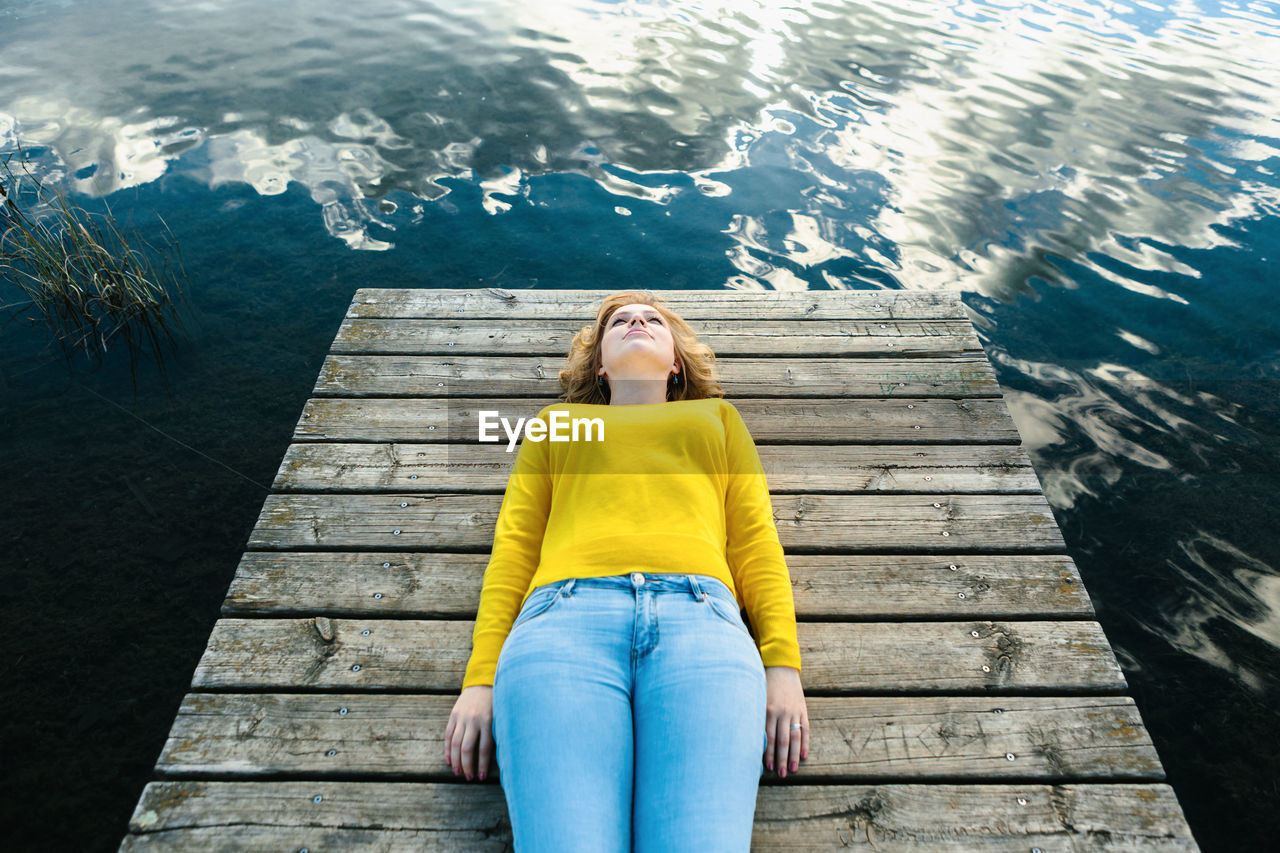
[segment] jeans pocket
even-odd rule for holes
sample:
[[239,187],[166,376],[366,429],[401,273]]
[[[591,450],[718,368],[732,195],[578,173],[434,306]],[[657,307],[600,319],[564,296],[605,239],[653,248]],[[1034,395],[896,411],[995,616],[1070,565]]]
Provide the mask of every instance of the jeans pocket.
[[512,625],[512,629],[546,612],[562,597],[560,593],[560,584],[551,587],[541,588],[534,591],[525,602],[520,612]]
[[705,596],[705,600],[715,614],[750,636],[750,633],[743,620],[735,599],[732,603],[724,599],[721,595],[708,591]]

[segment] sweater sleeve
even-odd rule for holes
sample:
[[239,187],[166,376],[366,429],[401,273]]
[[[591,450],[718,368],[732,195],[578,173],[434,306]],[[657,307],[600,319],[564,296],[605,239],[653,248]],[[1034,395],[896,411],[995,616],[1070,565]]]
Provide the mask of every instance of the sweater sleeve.
[[801,666],[791,581],[774,521],[768,486],[754,441],[736,408],[725,401],[726,443],[728,470],[725,512],[727,529],[726,554],[732,576],[757,636],[757,643],[764,666],[788,665],[799,671]]
[[485,570],[473,633],[471,655],[466,668],[462,688],[477,685],[492,685],[498,658],[538,564],[551,501],[548,442],[524,440],[520,443],[496,524],[490,560]]

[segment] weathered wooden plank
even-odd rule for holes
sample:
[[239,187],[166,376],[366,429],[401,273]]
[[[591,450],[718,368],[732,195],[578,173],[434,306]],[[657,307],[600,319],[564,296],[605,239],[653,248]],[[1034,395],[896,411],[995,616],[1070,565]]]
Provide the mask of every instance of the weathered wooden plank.
[[[1164,778],[1156,754],[1132,700],[1127,697],[811,697],[806,700],[811,729],[809,755],[801,775],[808,780],[839,779],[847,783],[878,781],[1040,779],[1061,782],[1089,780],[1159,780]],[[185,696],[156,768],[165,776],[250,777],[303,773],[319,777],[358,774],[400,779],[453,778],[442,758],[443,735],[456,695],[390,695],[222,694],[196,693]]]
[[[787,557],[798,619],[851,619],[893,621],[906,618],[995,619],[1050,619],[1091,617],[1093,610],[1074,563],[1067,555],[841,555],[795,555]],[[474,619],[488,554],[387,552],[245,552],[221,609],[225,616],[331,616]]]
[[[806,691],[849,693],[872,692],[1104,692],[1124,689],[1124,678],[1098,623],[1088,621],[1009,621],[947,622],[798,622],[797,631],[803,662]],[[465,672],[474,624],[471,620],[392,620],[318,617],[314,619],[222,618],[216,623],[192,680],[192,689],[371,690],[458,690]],[[554,618],[554,609],[542,618]]]
[[[798,322],[754,318],[739,321],[703,320],[691,323],[699,338],[719,356],[842,356],[893,355],[898,356],[979,353],[983,350],[968,320],[827,320]],[[549,318],[537,320],[499,318],[486,320],[345,318],[329,351],[346,354],[564,356],[575,333],[592,320]]]
[[[980,445],[767,445],[759,447],[760,458],[772,493],[813,492],[875,492],[898,491],[929,492],[1039,493],[1040,484],[1024,450],[1020,446]],[[288,447],[272,488],[290,491],[504,491],[515,455],[504,440],[499,444],[440,445],[420,443],[296,443]]]
[[[1064,550],[1065,545],[1044,495],[990,495],[982,494],[908,495],[891,493],[868,495],[775,495],[771,503],[783,549],[825,553],[855,551]],[[254,550],[292,550],[302,548],[470,550],[490,548],[502,495],[487,494],[268,494],[247,546]]]
[[[846,443],[897,443],[1020,444],[1021,438],[1003,398],[969,398],[951,399],[908,397],[897,399],[731,399],[757,443],[841,444]],[[477,440],[480,410],[497,410],[509,419],[534,417],[543,406],[557,401],[554,397],[526,399],[496,397],[475,399],[377,398],[309,398],[295,430],[295,440],[458,442]]]
[[[970,850],[982,853],[1027,853],[1030,849],[1086,851],[1136,850],[1186,853],[1197,850],[1171,787],[1158,783],[1045,785],[1001,784],[762,785],[758,793],[752,851],[841,850],[864,845],[881,853],[917,853],[928,850]],[[506,802],[497,783],[388,782],[244,782],[162,781],[148,783],[132,816],[122,851],[191,850],[276,853],[283,850],[508,851],[512,842]]]
[[[791,321],[967,319],[959,289],[940,289],[924,291],[884,290],[777,292],[653,290],[666,304],[687,320],[719,319],[726,320],[770,319]],[[475,289],[396,289],[360,288],[347,312],[348,317],[487,319],[504,318],[536,319],[551,318],[577,318],[584,324],[594,319],[601,300],[616,290],[506,290],[497,288]]]
[[[878,397],[896,396],[997,397],[1001,392],[989,361],[983,356],[951,356],[932,358],[734,358],[717,359],[725,394],[761,397]],[[313,393],[317,396],[386,397],[531,396],[542,397],[560,394],[559,372],[564,358],[466,356],[330,355],[323,362]]]

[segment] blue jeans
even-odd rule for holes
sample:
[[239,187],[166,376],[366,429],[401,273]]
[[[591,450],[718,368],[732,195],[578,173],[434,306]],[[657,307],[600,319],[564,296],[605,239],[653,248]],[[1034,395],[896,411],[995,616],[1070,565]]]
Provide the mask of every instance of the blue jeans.
[[766,744],[766,681],[763,663],[731,592],[720,580],[704,575],[636,572],[612,577],[572,578],[544,585],[532,591],[514,622],[496,664],[492,697],[495,752],[517,853],[627,853],[748,852]]

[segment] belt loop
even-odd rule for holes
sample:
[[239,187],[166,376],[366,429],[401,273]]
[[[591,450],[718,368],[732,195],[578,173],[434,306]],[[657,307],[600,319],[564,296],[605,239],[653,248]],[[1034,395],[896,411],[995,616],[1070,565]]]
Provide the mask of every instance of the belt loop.
[[705,598],[705,594],[702,590],[695,576],[691,574],[687,575],[692,595],[695,599],[700,601]]
[[560,595],[567,597],[572,594],[572,589],[577,579],[576,577],[570,577],[560,590]]

